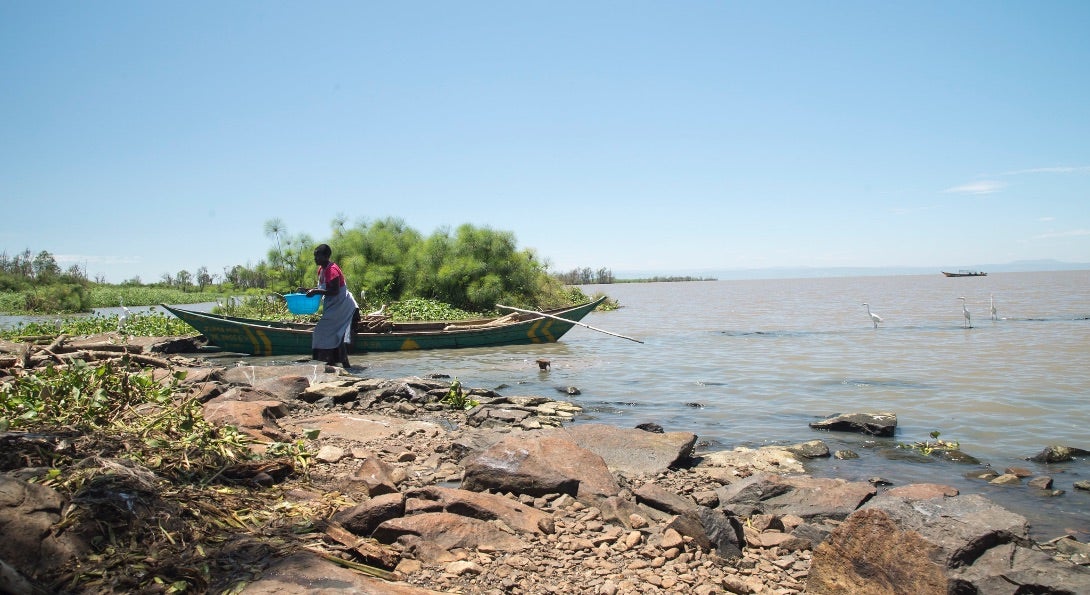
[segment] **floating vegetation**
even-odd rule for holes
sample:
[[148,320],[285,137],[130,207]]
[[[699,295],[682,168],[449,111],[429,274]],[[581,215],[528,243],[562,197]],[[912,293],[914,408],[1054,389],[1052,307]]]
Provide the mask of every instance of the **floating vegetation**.
[[943,453],[960,450],[960,444],[956,441],[949,441],[938,439],[941,434],[937,429],[929,434],[931,440],[925,441],[918,441],[911,444],[903,443],[898,443],[897,448],[914,450],[926,456],[930,456],[937,452]]
[[20,324],[12,328],[0,330],[0,338],[11,340],[18,340],[30,337],[50,337],[62,334],[73,336],[84,336],[115,332],[123,335],[152,337],[185,336],[194,334],[192,327],[182,321],[159,310],[152,310],[144,312],[130,313],[123,317],[102,315],[59,317],[52,321],[36,321]]

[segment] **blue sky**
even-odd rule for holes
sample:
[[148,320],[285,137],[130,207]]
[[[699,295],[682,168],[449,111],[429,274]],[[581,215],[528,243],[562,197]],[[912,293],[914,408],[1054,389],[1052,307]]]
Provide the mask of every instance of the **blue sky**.
[[658,272],[777,267],[942,266],[1038,259],[1090,261],[1090,2],[1041,2],[565,2],[41,2],[8,0],[0,7],[0,251],[49,250],[64,265],[77,263],[115,283],[136,276],[151,282],[168,273],[258,262],[270,248],[264,221],[280,217],[290,232],[326,238],[336,215],[352,221],[397,217],[424,234],[466,223],[510,232],[559,272],[579,267]]

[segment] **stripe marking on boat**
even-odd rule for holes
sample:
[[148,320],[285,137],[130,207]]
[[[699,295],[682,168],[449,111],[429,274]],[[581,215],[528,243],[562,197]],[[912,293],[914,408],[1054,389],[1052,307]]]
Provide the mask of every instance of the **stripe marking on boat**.
[[271,339],[268,336],[263,330],[257,330],[255,331],[259,338],[262,342],[264,347],[264,353],[267,355],[272,355],[273,351]]
[[545,336],[547,342],[556,342],[556,339],[551,332],[551,327],[555,321],[547,318],[545,323],[540,332]]
[[249,339],[253,348],[251,355],[270,355],[272,350],[271,342],[265,334],[261,331],[247,327],[242,327]]
[[550,328],[552,325],[552,320],[545,318],[541,318],[529,327],[527,332],[527,336],[532,343],[554,342],[557,340],[551,335]]

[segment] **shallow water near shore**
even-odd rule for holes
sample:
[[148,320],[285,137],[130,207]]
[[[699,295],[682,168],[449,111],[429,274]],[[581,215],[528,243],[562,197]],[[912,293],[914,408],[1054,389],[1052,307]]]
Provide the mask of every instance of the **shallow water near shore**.
[[[583,287],[588,295],[600,290],[621,303],[620,311],[591,313],[583,323],[641,340],[642,344],[576,326],[557,344],[415,352],[354,354],[352,374],[388,378],[439,373],[457,377],[467,387],[495,388],[504,395],[541,395],[572,401],[586,410],[574,423],[602,422],[627,427],[653,421],[667,430],[697,433],[703,450],[783,445],[821,438],[834,451],[848,448],[861,456],[854,460],[823,459],[806,464],[810,474],[862,480],[878,475],[896,484],[927,482],[950,484],[965,493],[980,493],[1029,518],[1035,539],[1050,539],[1071,531],[1082,541],[1090,541],[1090,492],[1073,489],[1073,482],[1090,478],[1090,461],[1044,466],[1025,460],[1052,443],[1089,449],[1090,347],[1090,270],[1040,273],[1007,273],[969,278],[946,278],[941,275],[627,284]],[[807,424],[836,412],[896,412],[899,423],[894,439],[814,431]],[[1012,465],[1053,477],[1064,495],[1052,498],[1028,486],[993,486],[963,476],[985,465],[1001,473]],[[896,445],[928,440],[933,430],[981,461],[981,465],[956,464],[921,457]],[[241,358],[250,364],[285,363],[285,358]],[[862,302],[885,320],[874,329]],[[965,296],[972,328],[966,328],[960,298]],[[548,372],[538,370],[539,357],[552,361]],[[991,320],[990,303],[996,306],[999,320]],[[304,374],[314,365],[300,362]]]

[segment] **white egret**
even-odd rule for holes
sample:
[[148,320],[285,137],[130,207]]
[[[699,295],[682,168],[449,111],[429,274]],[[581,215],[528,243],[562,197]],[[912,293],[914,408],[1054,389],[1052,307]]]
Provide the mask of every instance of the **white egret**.
[[883,319],[878,315],[872,312],[868,303],[864,303],[861,305],[867,308],[867,313],[874,325],[874,328],[878,328],[879,323],[883,322]]
[[127,321],[132,315],[131,311],[126,307],[124,306],[123,297],[120,300],[120,306],[123,312],[119,314],[118,321],[118,327],[117,325],[118,332],[122,331]]
[[964,328],[972,328],[971,323],[971,316],[969,311],[966,305],[966,297],[959,297],[958,299],[962,301],[964,322]]
[[991,293],[989,297],[990,302],[990,306],[991,318],[993,321],[997,321],[998,319],[997,309],[994,302],[994,297]]

